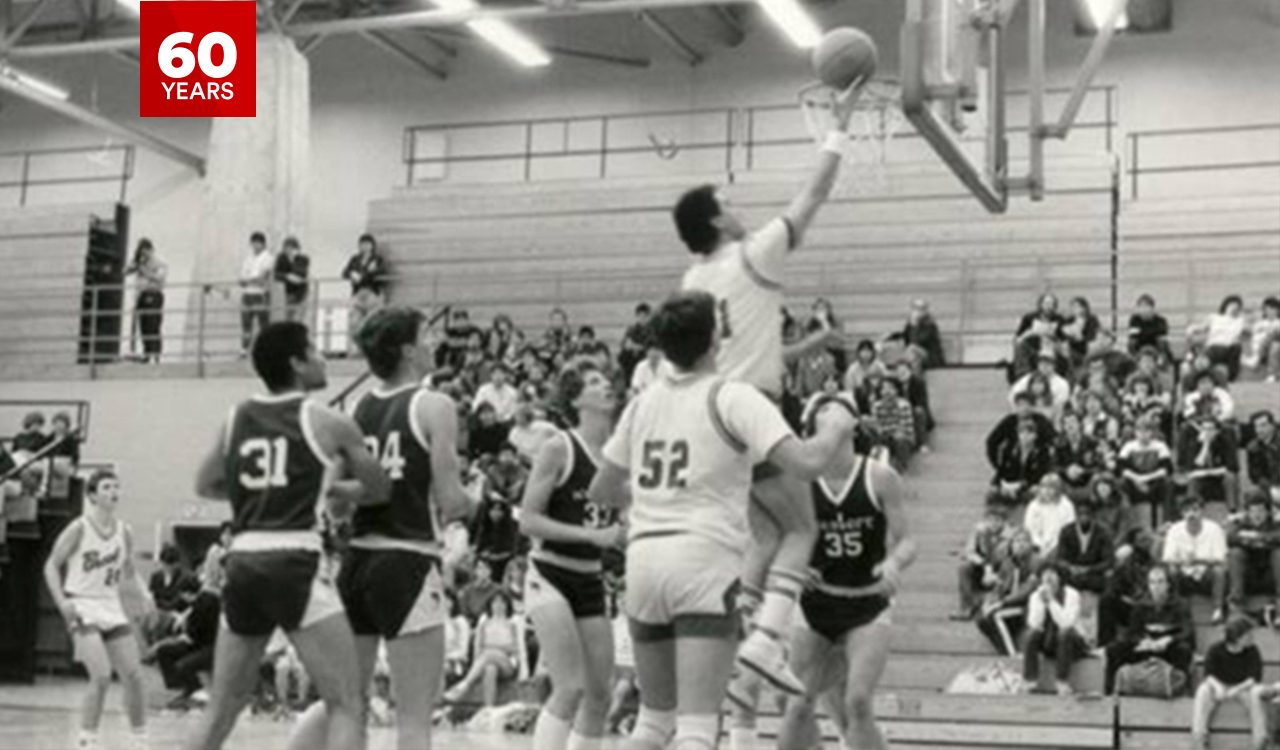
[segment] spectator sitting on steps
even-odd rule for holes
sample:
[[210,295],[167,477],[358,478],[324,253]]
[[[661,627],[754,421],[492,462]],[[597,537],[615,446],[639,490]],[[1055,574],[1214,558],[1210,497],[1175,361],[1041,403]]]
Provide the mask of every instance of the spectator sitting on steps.
[[1013,412],[1000,420],[986,438],[986,455],[992,468],[998,468],[1003,453],[1018,444],[1019,439],[1018,435],[1019,423],[1024,418],[1030,419],[1036,429],[1037,441],[1047,446],[1052,444],[1056,436],[1054,425],[1050,420],[1034,411],[1031,397],[1015,394],[1013,401]]
[[1071,695],[1073,691],[1068,681],[1071,665],[1088,656],[1089,647],[1079,629],[1080,595],[1073,587],[1063,583],[1059,568],[1053,564],[1046,564],[1041,571],[1039,588],[1031,595],[1028,606],[1027,625],[1028,630],[1024,652],[1024,679],[1031,683],[1038,681],[1042,653],[1055,659],[1055,686],[1058,695]]
[[1196,594],[1210,596],[1214,607],[1213,622],[1217,624],[1224,621],[1225,570],[1227,559],[1227,542],[1224,530],[1214,521],[1204,517],[1202,500],[1194,495],[1187,495],[1180,503],[1183,519],[1170,527],[1166,533],[1161,561],[1170,569],[1174,586],[1185,596]]
[[1037,357],[1035,371],[1028,373],[1015,382],[1009,391],[1009,402],[1011,406],[1015,406],[1014,400],[1017,394],[1028,392],[1031,379],[1037,374],[1048,381],[1052,403],[1061,407],[1069,402],[1071,394],[1071,386],[1068,380],[1056,372],[1056,358],[1050,354],[1042,354]]
[[1050,472],[1045,474],[1035,489],[1035,500],[1028,505],[1024,518],[1024,527],[1029,533],[1036,548],[1038,561],[1046,561],[1052,559],[1057,551],[1062,531],[1076,521],[1076,513],[1073,505],[1062,492],[1060,479],[1056,473]]
[[1211,720],[1218,706],[1226,701],[1236,701],[1244,707],[1250,719],[1251,750],[1263,750],[1267,747],[1266,714],[1262,699],[1266,693],[1260,686],[1262,675],[1262,658],[1252,638],[1253,622],[1246,617],[1239,617],[1231,620],[1225,628],[1224,639],[1210,647],[1205,657],[1205,677],[1196,691],[1192,719],[1192,739],[1195,750],[1208,750]]
[[1024,418],[1017,423],[1017,442],[1004,447],[996,465],[996,471],[988,497],[988,502],[1001,502],[1013,505],[1025,504],[1032,496],[1034,489],[1053,468],[1053,460],[1050,448],[1039,439],[1035,422],[1032,418]]
[[1245,613],[1246,594],[1264,592],[1274,600],[1268,612],[1268,625],[1274,625],[1276,611],[1280,611],[1280,531],[1267,495],[1261,491],[1255,490],[1249,493],[1244,512],[1228,518],[1227,531],[1228,552],[1229,610],[1232,615]]
[[988,503],[984,516],[975,527],[967,540],[958,572],[959,586],[959,609],[951,615],[951,620],[962,621],[972,619],[979,609],[983,595],[995,589],[999,582],[999,567],[1002,557],[1008,554],[1008,546],[1015,530],[1008,521],[1009,510],[1007,506],[997,503]]
[[1125,628],[1118,639],[1106,646],[1105,690],[1108,695],[1114,692],[1116,675],[1121,667],[1156,657],[1188,675],[1194,655],[1195,630],[1189,605],[1174,592],[1168,570],[1160,565],[1148,571],[1146,596],[1134,606],[1129,626]]
[[1105,589],[1107,580],[1114,564],[1113,540],[1108,530],[1096,522],[1092,503],[1087,500],[1075,505],[1076,521],[1061,530],[1057,547],[1056,557],[1063,582],[1078,591],[1089,592],[1101,596]]
[[1255,435],[1246,448],[1246,459],[1250,481],[1259,489],[1267,493],[1273,504],[1280,506],[1280,431],[1277,427],[1276,416],[1271,411],[1263,410],[1253,414],[1250,420]]

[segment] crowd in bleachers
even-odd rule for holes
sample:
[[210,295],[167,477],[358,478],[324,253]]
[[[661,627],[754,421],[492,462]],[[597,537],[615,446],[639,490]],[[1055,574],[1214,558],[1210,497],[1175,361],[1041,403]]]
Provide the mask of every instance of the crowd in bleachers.
[[[1145,693],[1148,675],[1175,675],[1164,684],[1191,685],[1194,655],[1209,644],[1196,643],[1191,604],[1203,599],[1206,624],[1227,624],[1227,639],[1204,664],[1209,676],[1232,660],[1248,646],[1249,622],[1276,624],[1280,592],[1280,442],[1274,409],[1240,414],[1233,398],[1234,383],[1251,370],[1271,383],[1277,374],[1279,300],[1268,297],[1251,323],[1240,297],[1229,296],[1208,320],[1189,327],[1184,341],[1175,342],[1152,297],[1143,294],[1129,323],[1127,346],[1122,348],[1081,297],[1072,300],[1065,315],[1050,293],[1018,322],[1009,372],[1011,413],[999,419],[987,437],[986,453],[993,471],[984,514],[968,540],[959,572],[959,608],[952,619],[973,620],[999,653],[1024,656],[1024,679],[1039,683],[1042,654],[1055,662],[1056,690],[1067,694],[1072,664],[1101,648],[1106,654],[1105,689]],[[1223,700],[1222,682],[1209,679],[1199,702]]]

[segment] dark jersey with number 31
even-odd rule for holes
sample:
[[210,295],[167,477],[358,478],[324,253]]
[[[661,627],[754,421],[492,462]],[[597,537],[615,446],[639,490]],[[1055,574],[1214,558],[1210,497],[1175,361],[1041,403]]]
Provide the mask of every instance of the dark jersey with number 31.
[[290,532],[319,530],[318,507],[323,484],[326,461],[315,442],[305,410],[305,394],[294,393],[280,396],[258,396],[241,403],[233,412],[227,428],[225,466],[229,500],[233,511],[232,527],[234,534],[249,531]]
[[390,503],[376,506],[360,506],[355,513],[353,523],[353,541],[372,536],[414,542],[436,543],[439,539],[436,515],[430,496],[432,481],[431,455],[427,441],[413,421],[414,406],[417,398],[429,392],[414,384],[388,392],[373,391],[363,395],[352,414],[364,436],[366,446],[376,457],[392,481]]
[[886,557],[887,520],[880,504],[872,491],[868,458],[860,458],[858,467],[847,487],[832,489],[821,479],[812,483],[812,496],[819,532],[810,564],[819,574],[823,583],[844,588],[859,588],[871,585],[878,580],[874,570]]
[[[552,491],[546,510],[547,516],[552,520],[569,525],[590,528],[604,528],[615,522],[615,514],[613,510],[591,503],[587,498],[587,491],[597,470],[595,461],[583,445],[580,437],[572,429],[561,433],[570,446],[568,473]],[[540,549],[563,556],[585,561],[599,561],[602,556],[602,549],[592,544],[544,541]]]

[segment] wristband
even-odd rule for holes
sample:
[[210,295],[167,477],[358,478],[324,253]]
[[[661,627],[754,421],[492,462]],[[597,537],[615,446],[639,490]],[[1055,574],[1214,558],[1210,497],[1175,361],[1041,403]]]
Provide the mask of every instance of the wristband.
[[839,156],[843,155],[845,146],[849,141],[849,136],[843,131],[834,130],[827,133],[820,150],[823,152],[831,153]]

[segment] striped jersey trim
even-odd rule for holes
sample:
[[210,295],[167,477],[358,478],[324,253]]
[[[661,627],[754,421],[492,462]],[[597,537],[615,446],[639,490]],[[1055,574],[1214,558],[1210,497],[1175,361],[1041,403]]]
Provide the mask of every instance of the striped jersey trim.
[[749,447],[744,442],[730,431],[719,410],[718,399],[725,381],[717,381],[708,389],[707,406],[712,424],[718,435],[737,453],[745,453]]
[[752,263],[748,255],[745,243],[739,246],[739,256],[741,263],[743,269],[749,278],[759,286],[770,291],[783,291],[783,285],[769,279],[759,272]]
[[349,547],[370,550],[394,550],[411,552],[434,558],[440,558],[443,553],[443,547],[439,543],[393,538],[375,534],[371,534],[350,539]]
[[530,553],[530,559],[575,572],[587,574],[596,574],[603,572],[603,566],[601,560],[583,560],[562,555],[543,548],[537,548]]
[[303,550],[323,553],[323,541],[318,531],[244,531],[234,536],[230,548],[230,552],[253,552],[283,550]]

